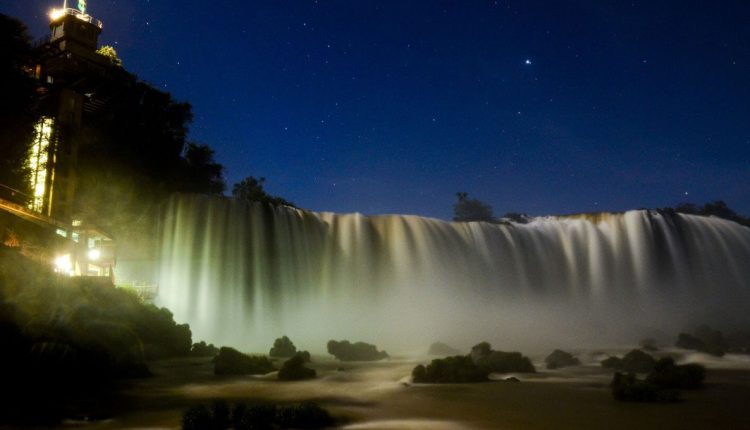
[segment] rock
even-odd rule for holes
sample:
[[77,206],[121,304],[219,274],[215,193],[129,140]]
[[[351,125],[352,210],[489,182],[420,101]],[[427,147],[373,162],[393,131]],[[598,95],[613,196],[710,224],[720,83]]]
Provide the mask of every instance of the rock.
[[436,342],[431,344],[428,351],[428,355],[446,356],[450,356],[461,355],[461,351],[457,350],[446,344],[441,342]]
[[274,357],[282,357],[282,358],[294,356],[297,351],[295,346],[290,339],[286,336],[282,336],[281,338],[277,338],[274,343],[273,347],[269,350],[269,356]]
[[384,351],[378,351],[375,345],[359,342],[353,344],[346,340],[340,341],[330,340],[327,345],[327,349],[330,354],[335,356],[338,360],[345,361],[375,361],[388,358],[388,354]]
[[511,376],[510,377],[504,378],[503,381],[506,382],[520,382],[520,381],[517,377]]
[[580,360],[576,358],[571,354],[567,352],[560,350],[555,350],[545,358],[546,367],[549,369],[555,369],[559,368],[572,366],[576,366],[580,365]]
[[257,374],[265,374],[276,370],[268,358],[261,356],[249,356],[241,353],[233,348],[227,347],[222,347],[219,352],[214,361],[214,371],[216,375],[234,375]]

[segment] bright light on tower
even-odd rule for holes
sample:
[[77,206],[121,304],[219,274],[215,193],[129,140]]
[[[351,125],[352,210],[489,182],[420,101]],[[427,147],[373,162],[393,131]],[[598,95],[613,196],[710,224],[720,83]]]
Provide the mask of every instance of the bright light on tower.
[[64,9],[52,9],[49,13],[49,17],[51,21],[55,21],[60,18],[65,14]]

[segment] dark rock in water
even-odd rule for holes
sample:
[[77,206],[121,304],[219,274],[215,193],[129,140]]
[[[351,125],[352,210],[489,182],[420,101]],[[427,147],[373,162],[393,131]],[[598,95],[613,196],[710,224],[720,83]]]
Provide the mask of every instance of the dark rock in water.
[[677,402],[680,398],[679,391],[675,390],[661,390],[656,386],[643,380],[639,380],[633,373],[625,374],[616,372],[611,383],[611,387],[613,395],[616,400],[634,402]]
[[555,350],[545,358],[546,367],[549,369],[555,369],[559,368],[572,366],[576,366],[580,365],[580,360],[569,353],[561,350]]
[[227,347],[222,347],[219,352],[214,361],[214,373],[217,375],[235,375],[258,374],[265,374],[276,370],[268,358],[263,356],[249,356],[241,353],[233,348]]
[[518,352],[510,352],[496,351],[492,350],[490,344],[485,341],[473,347],[469,356],[474,363],[488,372],[501,373],[510,373],[514,372],[521,373],[535,373],[535,368],[529,359]]
[[353,344],[346,340],[340,341],[330,340],[327,345],[327,351],[341,361],[375,361],[388,358],[388,354],[384,351],[378,351],[375,345],[359,342]]
[[696,389],[701,387],[705,378],[705,369],[702,365],[696,364],[676,365],[672,358],[667,357],[659,360],[655,365],[653,370],[646,379],[646,381],[653,384],[658,387],[668,389]]
[[631,373],[649,373],[654,367],[656,361],[652,356],[640,350],[636,349],[631,351],[622,358],[614,357],[609,357],[601,362],[602,367],[609,368],[619,371]]
[[428,355],[446,356],[450,356],[461,355],[461,351],[458,350],[444,343],[440,342],[436,342],[431,344],[428,351]]
[[303,365],[309,360],[309,352],[306,357],[304,353],[297,353],[283,364],[282,368],[278,371],[278,379],[287,381],[311,379],[316,377],[316,370],[307,368]]
[[470,356],[454,356],[441,359],[436,359],[426,366],[420,365],[416,366],[412,372],[413,381],[416,383],[469,383],[486,382],[490,380],[487,377],[489,371],[476,365]]
[[503,379],[504,382],[519,382],[521,381],[517,378],[512,376]]
[[723,356],[729,348],[728,344],[720,331],[711,329],[709,326],[704,325],[697,328],[692,334],[686,333],[680,333],[676,345],[677,347],[706,353],[717,356]]
[[193,344],[190,353],[190,355],[194,357],[213,357],[217,355],[220,350],[212,344],[208,344],[203,341]]
[[290,357],[294,356],[297,351],[295,346],[290,339],[286,336],[282,336],[281,338],[277,338],[274,343],[273,347],[270,349],[269,356],[274,357]]
[[647,351],[653,352],[658,351],[657,343],[655,339],[651,338],[649,338],[641,340],[640,344],[639,344],[642,350]]
[[639,380],[633,373],[623,374],[616,371],[611,384],[613,395],[617,400],[639,402],[674,402],[680,399],[680,389],[696,389],[701,387],[705,376],[705,368],[699,364],[676,365],[672,358],[663,358],[657,362],[645,380]]

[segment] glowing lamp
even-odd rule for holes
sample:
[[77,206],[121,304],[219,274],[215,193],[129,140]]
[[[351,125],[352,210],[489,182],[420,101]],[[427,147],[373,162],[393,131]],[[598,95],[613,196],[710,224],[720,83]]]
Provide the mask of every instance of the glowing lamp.
[[62,17],[65,13],[64,9],[52,9],[49,14],[50,20],[55,21]]
[[72,264],[70,254],[65,254],[55,258],[54,263],[55,267],[55,271],[59,273],[63,273],[71,275],[72,273]]
[[101,257],[101,253],[100,249],[94,248],[93,248],[88,251],[88,259],[93,261],[97,261]]

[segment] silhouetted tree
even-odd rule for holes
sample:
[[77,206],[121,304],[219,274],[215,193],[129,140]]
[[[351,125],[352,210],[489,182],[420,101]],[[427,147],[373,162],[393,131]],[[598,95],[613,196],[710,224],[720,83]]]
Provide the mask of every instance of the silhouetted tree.
[[224,167],[214,160],[214,150],[207,146],[194,143],[188,143],[184,156],[185,162],[184,182],[182,185],[182,189],[189,192],[212,195],[222,195],[226,186],[223,176]]
[[[25,162],[28,155],[33,134],[33,126],[36,118],[33,111],[35,103],[35,82],[26,68],[31,55],[30,38],[24,25],[13,18],[0,14],[0,74],[0,184],[29,195],[28,169]],[[15,193],[4,187],[0,187],[0,196],[12,199],[17,202],[24,202],[28,198],[23,194]]]
[[282,205],[294,207],[294,204],[280,197],[273,196],[267,193],[263,187],[266,179],[264,177],[258,178],[250,176],[238,183],[234,184],[232,191],[232,196],[239,201],[250,202],[256,202],[267,203],[275,205]]
[[468,198],[468,193],[464,192],[458,192],[457,194],[458,202],[454,206],[454,215],[453,220],[457,222],[483,221],[488,222],[495,222],[493,211],[491,206],[479,200]]

